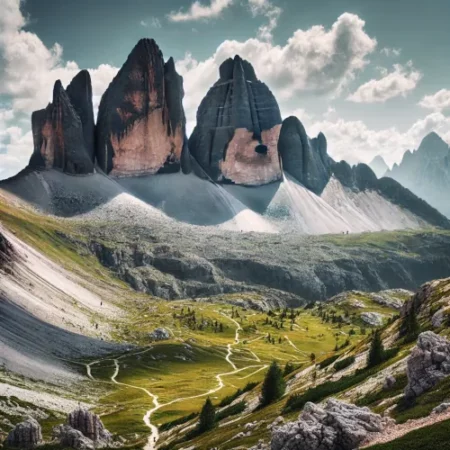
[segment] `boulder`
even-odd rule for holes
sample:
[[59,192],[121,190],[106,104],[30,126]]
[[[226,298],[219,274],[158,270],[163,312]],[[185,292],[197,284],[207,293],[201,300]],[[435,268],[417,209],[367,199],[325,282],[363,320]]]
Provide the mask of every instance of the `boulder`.
[[325,136],[321,133],[315,138],[311,140],[307,135],[304,127],[298,118],[291,116],[284,120],[281,128],[280,137],[278,143],[278,150],[282,161],[283,169],[310,190],[319,195],[321,194],[330,179],[332,160],[327,153],[327,144]]
[[[182,101],[184,95],[182,78],[176,71],[172,57],[164,64],[163,55],[154,39],[141,39],[133,49],[128,58],[103,95],[100,103],[97,124],[96,156],[99,166],[105,173],[115,176],[136,176],[153,174],[179,172],[182,160],[189,161],[185,132],[185,117]],[[182,158],[183,151],[186,157]]]
[[11,447],[25,449],[32,449],[37,447],[42,441],[42,430],[40,424],[36,420],[32,418],[28,418],[27,420],[18,424],[10,431],[6,440],[7,447]]
[[82,432],[73,428],[69,425],[58,425],[53,428],[53,436],[54,440],[58,441],[62,447],[66,447],[73,448],[79,450],[94,450],[95,448],[94,441],[85,436],[84,436]]
[[385,379],[383,385],[383,389],[387,390],[391,389],[395,386],[396,382],[396,378],[394,376],[390,375],[388,375]]
[[[86,174],[94,172],[93,147],[93,111],[89,111],[92,106],[90,77],[84,73],[75,77],[71,85],[70,91],[78,110],[75,107],[68,93],[64,89],[59,79],[54,86],[52,102],[44,109],[32,113],[32,129],[34,145],[34,150],[30,160],[29,167],[36,169],[47,169],[56,168],[70,174]],[[87,92],[83,97],[78,98],[77,94],[81,95],[82,85]]]
[[282,176],[280,160],[277,148],[278,140],[282,122],[279,108],[274,96],[266,85],[257,79],[254,69],[249,62],[237,57],[226,60],[220,67],[220,78],[212,87],[202,101],[197,113],[197,124],[189,140],[189,151],[207,177],[216,182],[253,186],[263,185],[280,180]]
[[361,319],[367,324],[371,326],[379,326],[383,325],[383,320],[385,316],[379,313],[373,312],[363,312],[360,316]]
[[157,341],[166,340],[170,339],[170,335],[169,331],[164,328],[158,328],[154,330],[149,336],[152,340]]
[[446,402],[444,402],[436,407],[432,410],[432,414],[440,414],[447,411],[450,407],[450,403]]
[[450,341],[430,331],[419,334],[416,347],[412,351],[407,361],[407,371],[408,383],[405,389],[405,398],[416,398],[426,391],[430,389],[443,379],[450,375]]
[[372,413],[368,408],[360,408],[354,405],[344,403],[334,399],[329,399],[323,407],[310,402],[306,404],[302,413],[297,421],[288,423],[274,430],[272,434],[271,450],[351,450],[355,449],[368,438],[371,433],[381,432],[387,426],[387,421],[377,414]]
[[96,446],[106,445],[112,438],[111,434],[104,426],[98,415],[95,414],[81,407],[68,414],[68,425],[74,429],[80,431],[83,435],[96,443]]

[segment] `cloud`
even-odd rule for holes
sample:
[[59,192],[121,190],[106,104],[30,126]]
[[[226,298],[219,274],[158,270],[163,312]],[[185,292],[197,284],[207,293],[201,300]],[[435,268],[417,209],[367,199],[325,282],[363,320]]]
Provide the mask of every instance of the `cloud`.
[[401,52],[401,49],[399,48],[393,48],[385,47],[380,50],[380,53],[388,57],[396,57],[400,56]]
[[233,0],[211,0],[210,4],[206,6],[198,1],[195,1],[189,8],[185,13],[181,10],[177,11],[173,11],[168,15],[168,19],[173,22],[184,22],[191,21],[206,20],[219,17],[223,11],[233,4]]
[[443,139],[450,143],[450,118],[440,113],[433,113],[415,122],[404,132],[399,131],[396,127],[392,127],[378,130],[370,129],[362,120],[354,121],[346,121],[341,118],[331,119],[327,118],[327,111],[320,121],[307,116],[301,119],[304,124],[309,135],[316,136],[319,132],[323,132],[327,138],[329,153],[336,160],[343,159],[351,163],[363,162],[368,163],[377,155],[381,155],[389,165],[400,161],[406,149],[417,149],[421,141],[426,135],[433,131],[437,132]]
[[442,89],[434,94],[425,96],[423,98],[419,103],[419,105],[425,108],[430,109],[436,111],[441,111],[445,110],[450,109],[450,90]]
[[251,12],[254,17],[261,15],[265,16],[269,20],[266,24],[259,26],[258,33],[257,37],[262,40],[269,41],[273,38],[273,30],[277,27],[279,18],[283,10],[279,7],[274,5],[271,1],[267,0],[249,0],[249,4]]
[[278,100],[293,99],[299,94],[307,92],[318,95],[329,94],[337,95],[368,63],[368,55],[373,52],[377,44],[376,40],[368,35],[364,29],[365,22],[356,15],[345,13],[339,17],[329,30],[319,24],[306,30],[296,30],[284,45],[276,45],[269,41],[254,38],[244,41],[226,40],[220,45],[212,56],[202,61],[195,60],[189,52],[183,60],[177,62],[177,68],[184,78],[186,115],[191,124],[195,119],[196,109],[209,88],[217,79],[220,64],[226,59],[238,54],[252,63],[259,78],[270,86]]
[[160,21],[157,17],[150,17],[150,19],[148,20],[142,20],[140,21],[140,25],[147,28],[149,27],[158,29],[162,27],[162,25]]
[[6,152],[5,154],[0,154],[0,179],[8,178],[16,174],[25,167],[28,162],[32,152],[33,146],[33,140],[31,131],[24,133],[22,129],[18,127],[9,127],[4,131],[6,138],[5,148]]
[[395,64],[392,71],[388,73],[384,72],[382,78],[378,79],[373,79],[362,85],[346,99],[358,103],[382,103],[392,98],[400,96],[404,97],[411,91],[415,89],[422,76],[421,72],[414,69],[410,61],[406,66]]

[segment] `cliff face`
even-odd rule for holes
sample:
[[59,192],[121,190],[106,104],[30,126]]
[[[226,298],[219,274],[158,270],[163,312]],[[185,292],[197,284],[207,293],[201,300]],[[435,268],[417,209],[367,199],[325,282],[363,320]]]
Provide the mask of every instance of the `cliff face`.
[[253,186],[261,185],[280,180],[282,176],[277,146],[281,125],[281,117],[278,105],[273,95],[266,85],[258,80],[250,63],[237,56],[233,59],[229,59],[220,66],[220,78],[209,91],[199,107],[197,114],[197,125],[189,141],[189,150],[201,167],[213,181]]
[[131,52],[127,60],[102,97],[98,113],[96,156],[101,169],[114,176],[134,176],[179,171],[182,152],[185,141],[185,118],[182,102],[183,94],[182,77],[177,74],[172,58],[165,65],[162,53],[154,40],[142,39]]
[[[52,103],[48,105],[46,109],[35,111],[32,115],[32,128],[34,144],[34,152],[28,165],[32,168],[57,168],[71,174],[85,174],[93,172],[94,168],[92,150],[87,148],[93,140],[93,122],[91,128],[86,120],[87,127],[84,131],[83,123],[72,103],[68,94],[64,89],[59,79],[54,86]],[[85,111],[89,110],[89,103],[84,104],[85,98],[79,98],[78,103],[79,107]],[[85,87],[90,90],[90,78],[85,78]]]
[[330,179],[332,160],[327,153],[327,142],[323,133],[320,133],[317,138],[309,139],[301,122],[295,117],[291,116],[283,121],[278,146],[278,150],[282,159],[283,169],[316,194],[320,195]]

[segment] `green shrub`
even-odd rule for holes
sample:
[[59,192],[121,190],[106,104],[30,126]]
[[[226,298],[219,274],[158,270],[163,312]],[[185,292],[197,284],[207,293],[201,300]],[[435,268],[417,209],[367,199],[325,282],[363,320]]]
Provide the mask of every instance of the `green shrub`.
[[233,394],[222,399],[218,406],[221,407],[227,406],[231,404],[234,400],[244,393],[249,391],[251,390],[259,384],[258,382],[250,382],[243,388],[239,389]]
[[174,420],[161,425],[159,428],[160,432],[166,431],[176,426],[180,425],[189,421],[197,417],[198,415],[199,414],[194,412],[186,416],[184,416]]
[[216,413],[216,421],[218,421],[222,420],[227,417],[238,414],[244,411],[246,407],[246,403],[245,401],[241,401],[220,411]]
[[341,355],[334,355],[326,359],[319,363],[319,368],[322,369],[326,368],[327,367],[336,361],[340,356]]
[[337,371],[343,370],[351,365],[355,362],[355,356],[350,356],[340,361],[337,361],[334,365],[334,369]]

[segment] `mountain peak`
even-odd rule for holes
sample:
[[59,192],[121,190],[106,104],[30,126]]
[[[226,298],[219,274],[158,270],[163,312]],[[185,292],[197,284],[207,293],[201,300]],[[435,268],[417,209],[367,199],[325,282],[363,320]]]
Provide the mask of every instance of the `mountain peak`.
[[417,151],[421,153],[425,153],[430,156],[432,155],[435,156],[447,155],[449,151],[449,146],[437,133],[433,131],[424,137]]
[[389,169],[389,167],[382,156],[380,155],[376,155],[368,165],[373,171],[376,175],[378,179],[384,176],[385,174]]

